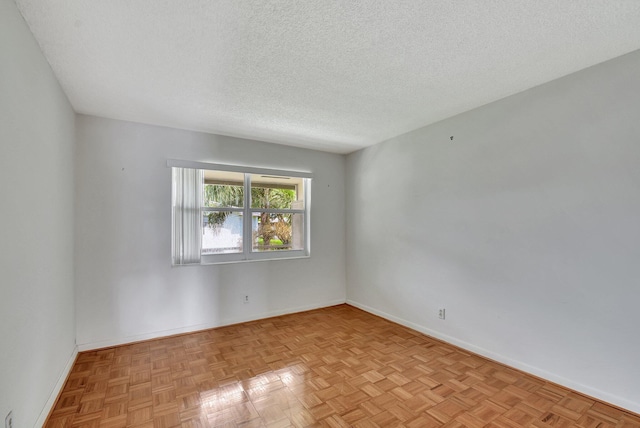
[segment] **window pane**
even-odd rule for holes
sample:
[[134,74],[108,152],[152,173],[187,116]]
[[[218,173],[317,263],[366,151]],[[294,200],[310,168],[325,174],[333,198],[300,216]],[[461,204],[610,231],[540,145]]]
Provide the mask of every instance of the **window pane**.
[[211,254],[242,253],[243,217],[242,212],[216,211],[210,212],[203,212],[203,228],[202,251],[202,255]]
[[251,174],[251,208],[281,209],[304,209],[304,192],[303,179],[295,177],[281,177]]
[[242,173],[209,170],[205,170],[204,175],[204,197],[203,199],[205,207],[219,207],[224,208],[231,207],[235,207],[239,208],[244,206],[244,174]]
[[278,213],[253,213],[252,218],[252,233],[253,241],[252,250],[260,252],[265,251],[304,250],[304,214]]

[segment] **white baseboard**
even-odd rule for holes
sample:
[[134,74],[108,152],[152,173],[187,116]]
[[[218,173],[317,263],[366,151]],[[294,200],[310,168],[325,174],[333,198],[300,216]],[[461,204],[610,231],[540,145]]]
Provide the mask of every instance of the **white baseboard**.
[[627,410],[640,414],[640,403],[636,403],[626,399],[574,381],[544,370],[490,351],[472,344],[438,332],[428,328],[349,299],[347,299],[346,303],[353,306],[368,312],[448,343],[498,362],[571,389],[597,399],[614,405]]
[[210,329],[246,322],[316,309],[333,306],[346,303],[345,299],[337,299],[320,304],[308,305],[280,310],[260,313],[247,317],[232,318],[220,320],[216,322],[194,325],[172,329],[112,339],[78,344],[78,350],[80,352],[105,348],[147,340]]
[[40,427],[44,426],[45,422],[55,403],[61,391],[64,386],[78,354],[78,349],[75,345],[71,354],[64,368],[60,373],[56,384],[50,394],[47,402],[41,412],[36,422],[35,427]]

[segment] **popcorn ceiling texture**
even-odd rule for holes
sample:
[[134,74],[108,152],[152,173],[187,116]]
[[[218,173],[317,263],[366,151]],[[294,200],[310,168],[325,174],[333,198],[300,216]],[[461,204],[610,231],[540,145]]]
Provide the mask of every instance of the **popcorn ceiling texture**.
[[64,0],[15,0],[77,113],[256,139],[346,154],[640,48],[640,0],[505,0],[433,1],[429,0],[309,1],[116,0],[102,1]]

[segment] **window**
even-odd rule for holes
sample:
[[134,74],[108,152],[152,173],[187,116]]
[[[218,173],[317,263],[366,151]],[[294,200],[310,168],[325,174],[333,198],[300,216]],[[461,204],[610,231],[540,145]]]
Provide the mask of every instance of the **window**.
[[173,222],[172,245],[172,258],[175,265],[302,257],[309,256],[309,208],[311,175],[306,173],[179,161],[167,161],[172,168],[172,214]]

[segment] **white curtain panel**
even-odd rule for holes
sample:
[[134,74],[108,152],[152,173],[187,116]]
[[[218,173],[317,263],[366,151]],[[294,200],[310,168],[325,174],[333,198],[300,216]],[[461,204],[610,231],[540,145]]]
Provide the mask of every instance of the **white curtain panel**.
[[203,170],[188,168],[172,167],[172,216],[173,220],[172,233],[172,265],[199,264],[201,259],[202,223],[202,217],[201,213],[203,186]]

